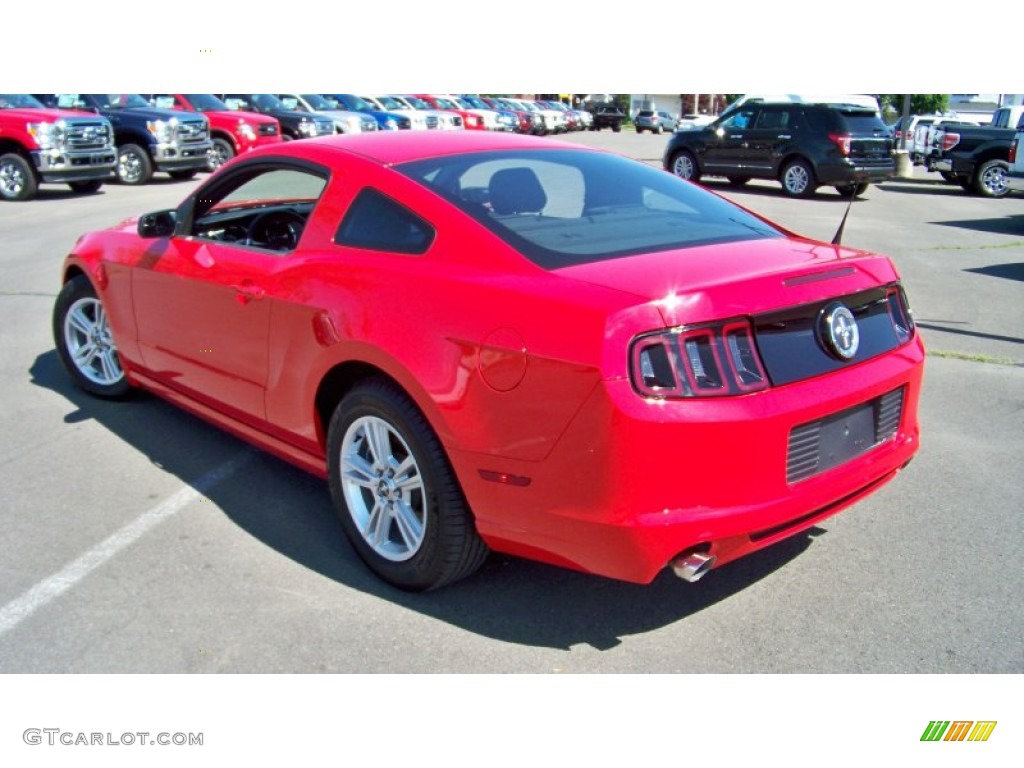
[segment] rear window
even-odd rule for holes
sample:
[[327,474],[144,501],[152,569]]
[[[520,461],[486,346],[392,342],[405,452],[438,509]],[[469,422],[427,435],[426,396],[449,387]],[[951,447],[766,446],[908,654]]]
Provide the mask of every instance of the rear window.
[[837,112],[844,127],[844,131],[851,134],[886,134],[890,131],[875,113],[867,111],[848,111],[842,110]]
[[466,212],[539,266],[552,269],[642,253],[783,236],[777,229],[730,203],[663,170],[612,154],[577,150],[548,149],[527,151],[468,153],[397,165],[395,169],[418,181]]

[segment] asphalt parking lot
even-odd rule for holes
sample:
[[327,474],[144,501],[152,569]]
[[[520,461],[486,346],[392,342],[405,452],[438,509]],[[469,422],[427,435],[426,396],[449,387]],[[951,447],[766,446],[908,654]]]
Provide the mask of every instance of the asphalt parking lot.
[[[5,554],[0,564],[0,672],[467,672],[1024,673],[1024,574],[1018,555],[1024,540],[1024,485],[1020,478],[1024,439],[1024,196],[981,200],[920,171],[915,178],[877,185],[852,206],[843,243],[889,254],[899,268],[929,353],[921,408],[922,448],[918,457],[891,485],[817,528],[687,584],[666,573],[649,586],[630,585],[495,555],[476,576],[438,592],[411,596],[384,586],[363,567],[342,537],[325,484],[147,395],[116,404],[92,399],[72,387],[54,352],[50,322],[62,258],[80,233],[179,202],[197,183],[166,180],[136,189],[110,184],[94,196],[79,197],[47,185],[33,202],[0,205],[0,391],[3,397],[0,477]],[[706,186],[802,235],[830,241],[847,206],[830,188],[811,200],[787,200],[774,183],[756,182],[738,190],[713,179]],[[668,137],[604,131],[571,135],[567,141],[601,146],[657,165]]]

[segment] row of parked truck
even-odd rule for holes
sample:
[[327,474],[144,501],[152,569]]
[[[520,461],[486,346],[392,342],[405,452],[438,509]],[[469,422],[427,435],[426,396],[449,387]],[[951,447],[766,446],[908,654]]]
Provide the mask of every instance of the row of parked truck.
[[212,171],[236,155],[266,144],[338,133],[356,133],[380,130],[496,130],[548,134],[594,127],[592,114],[558,103],[519,99],[445,95],[359,96],[352,94],[162,94],[0,94],[0,200],[27,200],[34,196],[40,183],[64,183],[77,193],[93,193],[112,178],[129,185],[146,184],[156,172],[165,172],[177,179],[189,179],[202,170]]
[[[1015,188],[1008,184],[1012,161],[1011,152],[1016,134],[1024,128],[1024,105],[998,107],[988,123],[983,125],[951,115],[917,116],[907,127],[907,149],[912,163],[939,173],[949,182],[958,184],[964,189],[986,197],[1003,197]],[[904,129],[901,124],[896,131]]]

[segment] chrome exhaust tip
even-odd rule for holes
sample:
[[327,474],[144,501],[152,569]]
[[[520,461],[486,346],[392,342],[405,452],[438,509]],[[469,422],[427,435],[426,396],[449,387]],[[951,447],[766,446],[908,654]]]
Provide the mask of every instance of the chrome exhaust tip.
[[698,552],[691,552],[682,554],[672,559],[669,564],[676,576],[688,582],[696,582],[706,574],[713,566],[717,558],[713,556]]

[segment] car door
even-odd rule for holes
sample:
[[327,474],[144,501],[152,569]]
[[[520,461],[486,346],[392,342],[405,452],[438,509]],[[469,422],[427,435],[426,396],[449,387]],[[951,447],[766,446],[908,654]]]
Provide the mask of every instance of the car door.
[[767,105],[762,107],[751,129],[747,132],[742,164],[753,176],[770,176],[778,158],[783,157],[794,140],[798,117],[796,108],[786,105]]
[[178,233],[169,238],[132,272],[132,289],[141,355],[145,365],[160,382],[246,422],[264,422],[271,302],[267,300],[269,282],[283,259],[297,248],[304,222],[308,218],[325,184],[325,174],[267,161],[241,164],[200,189],[179,211]]
[[748,135],[759,111],[757,106],[742,108],[706,131],[708,138],[705,150],[704,169],[710,174],[735,175],[737,171],[743,170],[745,164]]

